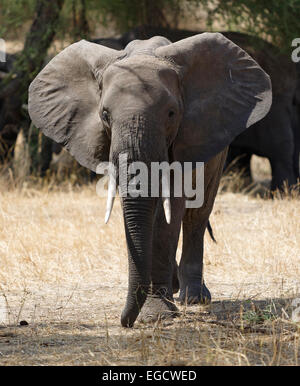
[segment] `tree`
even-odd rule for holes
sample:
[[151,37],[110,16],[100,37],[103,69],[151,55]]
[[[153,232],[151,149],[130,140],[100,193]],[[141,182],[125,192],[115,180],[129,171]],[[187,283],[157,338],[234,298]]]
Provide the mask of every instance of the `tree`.
[[199,3],[202,3],[208,12],[208,25],[212,25],[217,18],[227,25],[228,29],[237,31],[250,33],[254,35],[258,35],[263,38],[271,42],[285,52],[290,53],[291,49],[291,43],[294,38],[300,37],[300,25],[299,21],[300,13],[300,0],[211,0],[207,1],[195,0]]
[[123,32],[140,25],[146,25],[166,27],[176,28],[179,20],[179,17],[183,15],[182,11],[186,5],[186,1],[178,0],[130,0],[126,1],[120,0],[89,0],[88,2],[90,10],[101,19],[102,23],[107,23],[109,21],[114,23],[118,31]]
[[[181,0],[132,0],[128,1],[116,0],[28,0],[0,0],[0,8],[2,12],[0,19],[2,23],[2,32],[11,33],[19,28],[24,22],[32,20],[31,26],[27,34],[23,50],[15,61],[10,72],[0,83],[0,160],[6,160],[13,151],[14,146],[20,127],[23,126],[25,137],[28,137],[28,131],[30,123],[27,111],[23,107],[27,105],[27,92],[29,85],[36,75],[42,68],[47,52],[53,41],[54,36],[67,37],[76,40],[89,37],[90,31],[99,23],[115,22],[116,28],[120,30],[130,28],[137,24],[163,25],[168,26],[167,14],[173,15],[173,22],[177,18],[180,7]],[[45,148],[48,160],[50,142],[44,140]],[[31,150],[33,156],[38,147],[36,143],[32,143]],[[30,139],[38,139],[32,127]],[[46,163],[43,168],[47,167]]]
[[[5,78],[1,72],[0,89],[0,161],[6,159],[13,149],[19,129],[22,125],[27,136],[30,123],[27,111],[21,106],[26,106],[28,86],[35,76],[41,69],[54,38],[67,38],[72,41],[82,38],[89,38],[99,24],[114,26],[117,32],[124,32],[134,27],[146,24],[150,26],[176,28],[183,15],[193,18],[197,9],[205,10],[207,14],[207,29],[214,29],[216,19],[227,25],[227,29],[251,33],[267,39],[284,50],[290,52],[292,39],[300,36],[300,25],[298,21],[300,13],[300,0],[154,0],[23,0],[0,0],[0,37],[20,32],[26,23],[32,23],[27,33],[24,48],[13,63],[10,73]],[[42,147],[48,153],[46,158],[50,160],[49,151],[50,142],[43,140]],[[37,136],[32,127],[30,140],[36,140]],[[32,151],[33,157],[39,146],[33,142]],[[47,168],[47,161],[43,166],[43,170]]]
[[24,47],[18,58],[14,63],[11,72],[0,82],[0,97],[3,101],[0,125],[0,141],[2,145],[0,149],[0,158],[3,160],[7,158],[12,147],[14,146],[21,122],[24,126],[26,132],[30,123],[27,112],[22,107],[27,101],[28,88],[30,83],[41,69],[48,49],[52,42],[55,34],[55,29],[57,22],[64,0],[54,0],[50,1],[44,0],[37,0],[35,7],[35,15],[29,31],[26,37]]

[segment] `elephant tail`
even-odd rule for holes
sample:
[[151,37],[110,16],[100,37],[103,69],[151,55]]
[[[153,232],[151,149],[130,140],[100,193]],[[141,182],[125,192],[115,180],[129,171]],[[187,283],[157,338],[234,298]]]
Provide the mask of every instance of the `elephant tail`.
[[294,167],[296,178],[300,179],[300,106],[298,106],[299,113],[298,116],[298,123],[297,127],[294,128],[294,135],[295,143],[293,160],[294,162]]
[[296,66],[298,77],[296,91],[294,98],[294,106],[295,108],[293,116],[293,124],[292,124],[294,139],[294,157],[293,155],[294,167],[295,173],[297,178],[300,178],[300,62],[295,65]]
[[209,234],[212,240],[216,243],[217,243],[217,242],[214,236],[212,227],[210,223],[210,221],[208,221],[207,228]]
[[296,104],[295,109],[292,126],[293,133],[294,139],[294,145],[293,164],[294,170],[296,178],[300,178],[300,105]]

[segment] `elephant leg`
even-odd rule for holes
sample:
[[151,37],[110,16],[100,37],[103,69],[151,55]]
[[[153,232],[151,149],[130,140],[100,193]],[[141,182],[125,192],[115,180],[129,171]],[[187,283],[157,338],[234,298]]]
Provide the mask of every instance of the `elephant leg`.
[[187,209],[183,219],[183,241],[182,254],[179,269],[180,294],[179,297],[181,303],[193,304],[194,303],[209,303],[211,299],[210,293],[204,282],[203,275],[203,248],[204,234],[217,192],[221,176],[226,155],[226,151],[224,151],[205,164],[205,171],[204,178],[205,182],[204,191],[204,202],[201,208],[197,208]]
[[206,227],[208,221],[208,217],[207,213],[199,222],[200,213],[193,213],[195,210],[188,209],[183,222],[183,247],[179,270],[180,292],[179,298],[182,303],[192,304],[193,303],[199,303],[203,304],[211,302],[211,296],[209,291],[204,282],[203,275],[203,240]]
[[171,318],[177,316],[177,308],[173,300],[174,286],[178,282],[177,275],[176,253],[180,231],[181,223],[185,208],[185,200],[182,198],[171,198],[171,207],[172,213],[171,224],[166,224],[165,215],[161,204],[158,206],[154,224],[152,255],[151,288],[141,312],[139,319],[142,322],[153,322],[159,319]]
[[294,171],[293,152],[289,153],[283,153],[281,157],[279,153],[276,157],[270,159],[270,161],[272,172],[271,190],[273,191],[277,189],[284,189],[284,184],[290,186],[297,183],[297,179]]
[[231,145],[228,152],[227,158],[225,164],[225,173],[230,171],[239,174],[243,181],[242,187],[246,187],[251,184],[252,180],[251,167],[250,165],[252,154],[248,149]]
[[[268,132],[270,135],[266,136],[267,139],[264,143],[263,155],[265,155],[270,161],[272,171],[271,192],[277,189],[284,190],[285,183],[289,186],[296,184],[297,180],[296,173],[295,175],[294,155],[296,144],[293,129],[293,122],[290,107],[283,104],[281,107],[279,102],[272,105],[272,109],[275,109],[273,120],[267,121]],[[261,121],[257,124],[260,125]]]

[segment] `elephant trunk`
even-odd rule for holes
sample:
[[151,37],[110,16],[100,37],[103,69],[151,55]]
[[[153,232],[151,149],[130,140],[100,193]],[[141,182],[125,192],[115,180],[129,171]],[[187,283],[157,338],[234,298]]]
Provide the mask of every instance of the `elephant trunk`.
[[126,304],[121,317],[121,324],[125,327],[132,327],[146,299],[150,284],[151,277],[152,249],[152,233],[153,213],[155,206],[155,200],[151,198],[138,198],[124,197],[122,201],[125,230],[128,251],[129,267],[129,273],[128,292]]
[[[151,197],[150,188],[152,182],[150,176],[150,170],[151,162],[160,162],[167,159],[167,150],[164,143],[159,140],[159,136],[149,135],[155,131],[158,124],[147,122],[142,116],[136,116],[131,119],[130,123],[120,124],[118,130],[113,130],[112,135],[110,159],[114,165],[117,165],[116,178],[121,194],[124,222],[128,253],[129,265],[129,269],[128,292],[126,304],[121,317],[121,324],[125,327],[132,327],[147,297],[151,280],[153,225],[154,213],[158,202],[157,198]],[[131,194],[129,188],[131,184],[132,173],[135,174],[128,166],[135,162],[139,162],[146,166],[148,185],[143,192],[148,194]],[[168,196],[169,190],[169,185],[163,191],[164,201],[164,205],[167,221],[170,221],[171,215],[170,201]],[[112,201],[109,193],[107,209],[107,219],[112,206]]]

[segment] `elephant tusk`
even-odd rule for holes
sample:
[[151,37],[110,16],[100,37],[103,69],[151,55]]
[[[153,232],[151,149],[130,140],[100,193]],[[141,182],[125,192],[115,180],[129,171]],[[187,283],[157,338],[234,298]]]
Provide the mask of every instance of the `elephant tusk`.
[[106,210],[105,219],[105,225],[108,222],[112,211],[115,197],[116,192],[116,188],[114,179],[113,179],[111,175],[109,179],[108,193]]
[[168,180],[164,174],[162,176],[162,195],[163,205],[166,221],[169,225],[171,221],[171,211],[170,192],[170,187],[168,181]]
[[171,221],[171,207],[170,198],[168,197],[163,197],[163,204],[165,215],[166,221],[169,225]]

